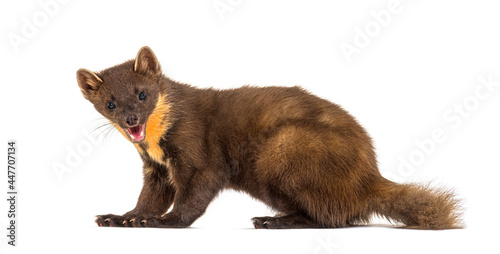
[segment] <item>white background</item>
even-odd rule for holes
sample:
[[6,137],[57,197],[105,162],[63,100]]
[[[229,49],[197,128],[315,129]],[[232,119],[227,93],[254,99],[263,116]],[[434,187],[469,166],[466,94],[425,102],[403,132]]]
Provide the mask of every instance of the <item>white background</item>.
[[[53,5],[47,11],[43,6],[48,0],[34,1],[3,1],[0,7],[1,122],[0,140],[6,153],[7,139],[17,139],[19,148],[18,200],[18,248],[6,245],[7,205],[3,197],[0,203],[0,253],[31,253],[35,252],[78,253],[113,251],[158,251],[162,253],[195,253],[210,251],[221,253],[425,253],[472,251],[491,253],[500,250],[493,234],[498,234],[498,193],[500,126],[500,86],[488,91],[478,79],[500,82],[500,4],[496,1],[392,1],[399,8],[381,23],[372,14],[390,11],[390,0],[327,1],[252,1],[248,0],[166,1],[70,1]],[[377,226],[319,230],[253,230],[250,217],[273,214],[265,206],[242,193],[224,192],[213,202],[204,216],[188,229],[147,229],[97,228],[93,215],[112,213],[123,214],[134,207],[142,184],[140,159],[133,146],[116,132],[109,134],[102,143],[89,146],[86,134],[105,122],[80,93],[75,78],[75,70],[82,67],[97,71],[134,58],[140,46],[149,45],[160,60],[164,73],[174,79],[201,87],[229,88],[244,85],[299,85],[322,97],[341,105],[355,116],[373,137],[377,150],[381,172],[387,177],[400,182],[426,182],[453,187],[464,201],[466,230],[424,231],[393,229],[384,220],[376,220]],[[360,46],[349,62],[342,51],[342,45]],[[58,178],[53,166],[64,164],[72,170]],[[432,145],[428,142],[436,130],[444,136]],[[0,190],[6,190],[6,173],[1,173]],[[360,32],[368,28],[371,35],[362,43]],[[232,8],[219,14],[213,3]],[[21,44],[11,43],[12,36],[24,37]],[[427,150],[418,147],[416,141],[426,143]],[[410,162],[412,168],[402,165],[402,159]],[[461,115],[456,110],[462,107],[467,111]],[[74,152],[86,152],[77,159]]]

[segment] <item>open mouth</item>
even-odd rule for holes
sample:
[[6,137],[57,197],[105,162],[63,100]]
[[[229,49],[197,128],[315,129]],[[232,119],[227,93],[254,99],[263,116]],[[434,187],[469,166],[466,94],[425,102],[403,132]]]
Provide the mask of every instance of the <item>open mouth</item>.
[[129,128],[126,129],[129,136],[132,142],[137,143],[142,142],[145,138],[145,124],[144,124]]

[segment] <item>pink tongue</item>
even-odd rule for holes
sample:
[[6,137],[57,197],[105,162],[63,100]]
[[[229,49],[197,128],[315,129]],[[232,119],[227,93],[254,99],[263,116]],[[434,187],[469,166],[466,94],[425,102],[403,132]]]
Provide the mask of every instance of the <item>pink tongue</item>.
[[143,125],[138,125],[140,126],[133,127],[128,129],[132,139],[135,141],[139,141],[143,139]]

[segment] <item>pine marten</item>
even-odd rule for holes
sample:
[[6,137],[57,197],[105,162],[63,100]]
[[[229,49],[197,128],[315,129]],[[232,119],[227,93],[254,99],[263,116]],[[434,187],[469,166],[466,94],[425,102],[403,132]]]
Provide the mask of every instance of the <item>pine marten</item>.
[[205,212],[208,205],[221,191],[227,188],[245,192],[277,211],[276,217],[256,217],[252,219],[254,227],[259,229],[310,228],[334,228],[367,223],[374,214],[404,224],[406,228],[427,229],[448,229],[461,227],[459,203],[452,191],[429,187],[424,184],[400,184],[385,179],[379,172],[373,145],[367,133],[353,117],[338,105],[315,96],[299,87],[244,87],[226,90],[201,89],[174,81],[165,76],[155,55],[149,47],[142,47],[134,59],[96,73],[82,68],[77,71],[77,81],[83,95],[118,131],[134,145],[143,161],[143,187],[135,208],[121,216],[110,214],[96,217],[97,226],[187,228]]

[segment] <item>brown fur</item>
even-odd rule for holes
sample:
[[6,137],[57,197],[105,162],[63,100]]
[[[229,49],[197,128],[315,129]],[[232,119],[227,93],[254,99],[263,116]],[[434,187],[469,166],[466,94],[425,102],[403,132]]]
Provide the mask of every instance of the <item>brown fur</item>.
[[[385,216],[390,220],[400,222],[411,228],[426,229],[444,229],[460,227],[458,204],[452,192],[415,184],[397,184],[383,178],[378,171],[375,153],[369,136],[353,117],[337,105],[317,97],[298,87],[245,87],[229,90],[199,89],[173,81],[164,76],[153,52],[147,46],[140,50],[135,59],[97,73],[82,69],[77,72],[78,83],[85,97],[127,138],[125,117],[137,113],[139,124],[146,124],[145,141],[134,143],[144,163],[144,184],[136,208],[122,216],[110,215],[98,216],[96,222],[101,226],[166,227],[187,227],[203,214],[209,204],[220,191],[227,188],[243,191],[260,200],[279,213],[278,217],[258,217],[253,219],[255,228],[292,228],[341,227],[368,222],[373,215]],[[136,96],[143,90],[149,95],[145,101],[139,101]],[[112,110],[106,108],[107,101],[113,101],[117,106]],[[172,211],[165,214],[172,205]]]

